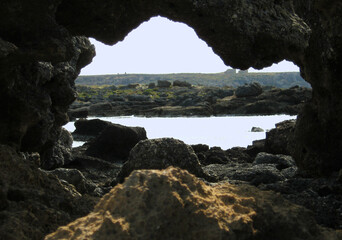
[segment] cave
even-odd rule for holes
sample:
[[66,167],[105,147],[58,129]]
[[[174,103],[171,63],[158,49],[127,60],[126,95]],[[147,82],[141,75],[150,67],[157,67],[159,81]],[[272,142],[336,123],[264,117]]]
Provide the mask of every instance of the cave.
[[2,24],[0,29],[1,39],[1,107],[2,113],[0,142],[13,146],[24,151],[38,151],[44,156],[53,145],[62,125],[68,121],[66,114],[68,106],[75,100],[74,81],[82,67],[90,63],[95,52],[86,37],[92,37],[104,43],[112,45],[122,40],[133,29],[154,16],[163,16],[172,20],[185,23],[194,29],[199,37],[205,41],[223,60],[225,64],[234,68],[247,69],[251,67],[258,69],[272,65],[285,59],[293,62],[300,67],[302,77],[312,85],[313,97],[298,118],[296,129],[296,148],[293,154],[299,166],[315,175],[328,174],[341,168],[340,154],[342,147],[340,124],[342,120],[340,91],[341,61],[340,51],[341,47],[339,28],[341,3],[337,1],[297,1],[293,3],[286,1],[258,2],[242,1],[153,1],[143,2],[121,1],[110,2],[104,0],[94,3],[75,1],[49,2],[39,6],[19,1],[4,1],[1,5]]
[[[95,54],[95,50],[87,38],[91,37],[111,46],[121,40],[133,29],[154,16],[162,16],[174,21],[182,22],[193,28],[199,37],[204,40],[223,61],[226,65],[244,70],[250,67],[261,69],[284,60],[291,61],[300,67],[301,76],[312,85],[313,96],[298,117],[295,132],[295,148],[292,153],[299,168],[311,176],[328,176],[342,168],[342,98],[340,93],[342,89],[342,32],[342,3],[337,0],[302,0],[298,1],[278,0],[267,1],[233,0],[188,0],[142,1],[120,0],[115,1],[103,0],[96,1],[66,0],[35,1],[11,0],[3,0],[0,4],[0,109],[1,113],[0,126],[0,143],[21,152],[39,152],[43,161],[51,156],[55,144],[61,133],[61,126],[68,122],[67,111],[69,106],[76,98],[74,81],[83,67],[90,63]],[[25,196],[15,197],[19,202]],[[66,206],[67,202],[59,205]]]

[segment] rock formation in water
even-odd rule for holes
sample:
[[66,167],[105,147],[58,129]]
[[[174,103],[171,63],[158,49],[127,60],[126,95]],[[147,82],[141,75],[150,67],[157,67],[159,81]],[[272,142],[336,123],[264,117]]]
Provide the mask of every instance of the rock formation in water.
[[92,213],[71,223],[67,226],[61,227],[54,233],[47,236],[45,240],[70,239],[181,239],[274,239],[280,240],[297,239],[336,240],[341,237],[340,233],[329,231],[318,226],[309,211],[285,200],[281,196],[272,194],[247,185],[238,187],[228,184],[219,184],[212,187],[208,186],[186,171],[171,167],[165,170],[146,170],[134,171],[124,183],[115,187],[106,195],[99,202]]

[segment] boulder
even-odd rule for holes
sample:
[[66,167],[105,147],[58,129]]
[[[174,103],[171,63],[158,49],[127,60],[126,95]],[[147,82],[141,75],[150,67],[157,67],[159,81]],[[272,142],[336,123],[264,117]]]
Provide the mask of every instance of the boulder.
[[254,159],[259,152],[265,152],[265,142],[266,140],[264,139],[260,139],[262,140],[256,140],[252,142],[252,145],[248,145],[246,150],[246,154],[247,153]]
[[202,170],[201,165],[195,153],[191,147],[187,145],[182,141],[176,139],[170,138],[161,138],[159,139],[155,139],[140,141],[131,151],[128,159],[123,166],[122,169],[117,178],[119,183],[124,181],[124,180],[132,171],[142,169],[163,169],[172,166],[181,167],[179,168],[185,169],[199,177],[205,177],[205,176]]
[[181,81],[177,80],[173,82],[173,86],[182,87],[189,87],[187,88],[191,87],[191,84],[185,81]]
[[263,91],[261,86],[259,83],[255,82],[252,83],[243,85],[238,87],[235,92],[236,97],[240,98],[243,97],[249,97],[256,96],[260,95]]
[[235,162],[246,163],[250,163],[252,162],[254,158],[252,158],[246,148],[240,147],[234,147],[230,149],[227,149],[225,152],[226,156],[231,160],[229,161]]
[[73,138],[70,132],[63,128],[62,128],[57,142],[51,147],[44,151],[44,152],[41,157],[41,167],[44,169],[51,169],[55,168],[60,167],[71,162],[73,159],[71,151],[72,149]]
[[31,154],[25,154],[19,153],[14,149],[5,145],[0,145],[0,213],[1,217],[0,226],[0,239],[13,240],[19,239],[26,240],[36,240],[43,239],[47,234],[56,230],[59,226],[64,225],[74,220],[78,217],[88,214],[93,208],[97,199],[85,195],[81,195],[75,190],[74,186],[60,180],[51,174],[41,170],[29,160]]
[[276,124],[276,128],[272,129],[268,132],[266,134],[265,147],[265,151],[270,153],[277,154],[291,155],[293,151],[294,145],[294,132],[296,120],[287,120]]
[[87,141],[94,138],[100,134],[105,128],[111,124],[111,122],[105,121],[98,119],[93,119],[89,120],[85,119],[80,119],[76,121],[75,120],[74,126],[75,124],[75,130],[72,134],[75,140]]
[[236,239],[240,240],[255,239],[268,239],[287,240],[291,239],[336,240],[342,236],[339,232],[322,228],[318,226],[309,210],[294,204],[271,192],[262,191],[250,186],[236,186],[228,184],[219,184],[213,187],[208,186],[186,171],[176,168],[170,167],[165,170],[144,170],[134,171],[123,184],[117,186],[98,203],[93,212],[88,215],[60,228],[55,232],[47,236],[45,240],[70,239],[78,240],[85,239],[139,239],[143,240],[166,239],[197,239],[201,240],[214,239]]
[[158,80],[157,85],[159,88],[169,88],[171,86],[171,82],[164,80]]
[[322,226],[337,229],[341,229],[342,215],[342,210],[340,206],[342,206],[341,191],[342,193],[341,183],[335,182],[331,179],[323,178],[312,178],[302,177],[300,171],[298,175],[295,169],[291,167],[281,171],[283,175],[286,174],[291,174],[295,176],[287,180],[270,184],[263,184],[259,186],[260,189],[265,190],[272,190],[281,195],[292,202],[292,203],[300,205],[312,211],[318,224]]
[[251,132],[264,132],[264,129],[263,129],[259,127],[252,127]]
[[218,163],[219,164],[224,164],[228,162],[230,160],[226,154],[224,150],[223,150],[219,147],[212,147],[205,153],[204,154],[205,158],[203,160],[201,157],[201,164],[206,165]]
[[58,168],[51,171],[46,171],[47,173],[52,174],[56,176],[61,180],[67,181],[70,184],[74,185],[77,191],[81,193],[82,194],[87,193],[91,193],[95,190],[96,186],[95,184],[86,179],[82,173],[78,170],[76,169]]
[[209,150],[209,146],[204,144],[198,144],[194,145],[191,145],[191,146],[195,152],[196,154],[202,152],[207,152]]
[[[73,162],[63,167],[69,169],[76,169],[82,173],[86,180],[86,189],[88,194],[95,196],[103,196],[103,194],[108,192],[116,183],[116,177],[120,171],[122,167],[122,163],[116,163],[110,162],[97,158],[88,156],[83,153],[86,147],[82,146],[83,147],[75,148],[73,150],[73,155],[74,159]],[[93,190],[93,182],[97,186]],[[64,180],[68,181],[68,179],[64,177]],[[87,186],[89,181],[90,187]],[[74,182],[70,182],[72,184]]]
[[296,166],[295,162],[291,156],[283,155],[280,154],[276,155],[271,154],[263,152],[259,152],[261,153],[258,153],[253,163],[254,164],[256,165],[261,164],[274,164],[278,170],[282,170],[290,167],[294,167]]
[[109,161],[125,161],[127,158],[131,150],[139,141],[147,139],[145,129],[140,127],[128,127],[117,124],[110,124],[103,129],[103,130],[97,137],[90,142],[88,147],[85,153],[90,156],[97,157]]
[[261,164],[257,165],[245,164],[227,163],[229,164],[211,164],[203,167],[204,172],[213,177],[221,180],[225,179],[242,181],[257,186],[261,184],[267,184],[274,183],[285,180],[285,177],[281,173],[276,167],[275,165],[269,164]]

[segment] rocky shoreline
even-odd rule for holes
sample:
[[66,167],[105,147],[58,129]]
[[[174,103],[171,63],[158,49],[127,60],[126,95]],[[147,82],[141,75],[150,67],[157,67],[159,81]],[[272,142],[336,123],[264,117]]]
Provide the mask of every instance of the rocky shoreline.
[[[298,223],[303,229],[308,227],[302,226],[303,222],[310,222],[310,228],[318,224],[326,228],[342,229],[342,190],[341,185],[342,175],[335,175],[328,178],[312,178],[297,168],[296,164],[288,152],[291,147],[287,144],[292,137],[295,123],[293,119],[277,124],[276,128],[267,133],[267,139],[256,141],[252,145],[245,148],[238,147],[225,150],[218,147],[210,147],[201,144],[189,146],[179,140],[168,138],[146,140],[146,131],[142,128],[127,127],[96,119],[77,121],[74,136],[90,140],[82,146],[72,149],[70,145],[65,145],[66,140],[60,142],[72,157],[69,161],[60,161],[47,164],[54,167],[50,170],[34,170],[56,182],[47,185],[63,186],[65,193],[70,195],[68,204],[77,204],[78,208],[72,210],[74,213],[61,222],[65,224],[78,217],[89,213],[96,202],[102,199],[95,209],[100,209],[99,205],[105,204],[106,199],[119,188],[125,189],[132,188],[127,185],[131,178],[137,174],[154,181],[152,176],[175,171],[186,179],[197,182],[213,189],[224,186],[229,188],[248,189],[244,194],[266,194],[271,208],[278,208],[276,204],[289,205],[281,211],[285,212],[294,207],[303,206],[298,214],[294,213],[293,218],[302,218]],[[302,234],[307,237],[298,239],[313,239],[317,235],[317,239],[339,239],[338,232],[333,233],[329,230],[322,230],[320,226],[313,232],[303,234],[302,230],[292,226],[283,231],[295,232],[276,239],[292,239],[295,235]],[[32,196],[27,196],[28,192],[19,186],[18,181],[7,187],[13,191],[10,201],[31,201]],[[66,233],[63,227],[45,239],[60,239],[68,235],[68,239],[75,234],[73,229],[78,229],[84,220],[80,219],[70,225]],[[89,215],[85,221],[89,224],[93,222],[99,225],[99,234],[103,234],[108,227],[105,220],[98,216],[96,221]],[[37,157],[30,155],[25,158],[23,164],[37,164]],[[119,223],[117,233],[109,236],[120,236],[125,233],[123,223]],[[290,215],[285,214],[282,224],[293,224]],[[82,233],[78,239],[95,233],[89,233],[87,229],[82,227]],[[256,223],[252,213],[250,217],[255,229],[258,224],[267,224],[264,222]],[[148,192],[159,191],[151,182]],[[17,234],[27,231],[26,226],[22,224]],[[7,216],[13,216],[12,206],[8,206]],[[62,216],[66,216],[66,209],[61,210],[57,208]],[[150,169],[169,169],[160,173]],[[268,199],[272,196],[278,196],[276,202]],[[248,205],[251,211],[256,211],[254,205]],[[261,235],[267,236],[267,231],[261,230]],[[187,171],[170,169],[169,167],[180,168]],[[8,232],[2,232],[1,237],[8,236]],[[270,219],[273,213],[264,212]],[[132,199],[137,204],[141,204],[139,199]],[[138,231],[139,226],[135,226],[131,231]],[[128,238],[132,239],[135,235],[131,232]],[[149,216],[137,215],[137,218],[144,218]],[[160,215],[166,209],[157,210]],[[244,224],[240,223],[236,225],[245,228]],[[147,231],[143,232],[148,235],[153,233]],[[146,211],[149,211],[154,208],[147,207]],[[263,192],[271,190],[276,193]],[[275,232],[273,236],[282,235]],[[39,202],[33,202],[38,207]],[[160,236],[171,237],[165,234]],[[53,205],[49,208],[56,209]],[[43,218],[45,213],[40,213]],[[128,208],[127,211],[135,211]],[[62,194],[59,199],[64,198]]]
[[311,89],[296,86],[288,89],[283,89],[272,87],[264,87],[257,83],[248,84],[236,88],[230,87],[216,87],[194,86],[186,82],[177,81],[173,82],[163,81],[159,81],[157,85],[153,83],[148,85],[132,84],[125,86],[91,87],[81,86],[77,86],[78,94],[77,101],[71,105],[68,114],[71,119],[90,116],[125,116],[166,117],[195,116],[219,116],[232,114],[237,115],[263,115],[282,114],[297,115],[305,104],[311,97]]
[[[192,191],[203,188],[210,192],[216,189],[229,188],[231,192],[239,191],[237,198],[244,196],[258,196],[258,201],[267,201],[269,212],[258,205],[249,203],[245,207],[251,214],[248,218],[257,234],[244,232],[252,239],[258,239],[259,235],[268,237],[280,220],[288,228],[272,234],[280,239],[291,239],[299,235],[305,236],[298,239],[340,239],[342,232],[328,229],[342,229],[342,173],[325,178],[313,178],[297,167],[295,162],[287,152],[291,151],[295,120],[284,121],[268,132],[266,139],[255,141],[248,148],[236,147],[226,150],[201,144],[191,146],[173,138],[147,139],[144,128],[128,127],[96,119],[90,120],[81,119],[75,122],[76,129],[72,135],[77,139],[88,140],[83,146],[71,149],[72,136],[66,133],[61,135],[63,141],[59,141],[60,158],[52,158],[44,166],[50,166],[51,170],[43,170],[36,167],[43,166],[38,155],[12,153],[11,157],[5,157],[10,150],[7,146],[2,146],[0,154],[3,159],[1,169],[8,172],[0,198],[3,208],[1,217],[7,219],[7,223],[1,226],[0,239],[41,239],[44,235],[53,231],[58,227],[83,216],[67,227],[60,228],[45,239],[83,239],[90,236],[101,236],[111,228],[103,217],[101,204],[107,205],[106,199],[116,196],[116,190],[130,191],[136,187],[127,185],[137,176],[148,179],[149,188],[146,193],[152,196],[154,191],[161,191],[156,187],[160,177],[169,181],[184,181],[185,186],[194,180],[198,185]],[[129,239],[135,239],[135,232],[126,233],[124,229],[124,223],[120,220],[115,228],[117,232],[107,235],[113,237],[125,236]],[[14,158],[22,168],[30,168],[29,173],[16,180],[10,169],[18,165],[10,165]],[[33,224],[31,218],[24,217],[27,206],[31,204],[32,217],[39,213],[39,218]],[[270,224],[259,218],[264,215],[268,219],[279,218],[266,230],[257,226]],[[126,211],[134,211],[136,204],[142,204],[141,199],[128,198],[135,203],[131,206],[127,201]],[[146,206],[146,211],[157,211],[155,217],[162,217],[166,209],[152,210],[155,208]],[[49,220],[49,229],[36,225],[43,219]],[[231,226],[247,229],[248,224],[239,221]],[[173,235],[166,231],[156,236],[169,238]],[[99,226],[95,232],[88,228],[87,224],[95,224]],[[133,221],[129,223],[135,226],[129,231],[142,231]],[[76,229],[83,229],[78,237],[74,238]],[[146,240],[153,232],[143,231]],[[150,218],[137,212],[136,218]],[[283,211],[283,219],[273,211]],[[205,196],[206,201],[211,201],[213,196]],[[229,234],[219,227],[216,231]],[[177,180],[172,180],[172,174],[177,174]],[[191,202],[197,208],[201,203]],[[7,231],[11,228],[16,228],[16,232]],[[170,191],[181,193],[171,187]],[[90,213],[96,204],[95,213]],[[50,219],[57,214],[59,219]],[[203,221],[207,221],[211,218],[206,216]],[[212,239],[215,235],[205,235]],[[117,207],[122,208],[123,201]],[[128,213],[122,213],[125,219]],[[19,218],[22,224],[17,225]],[[253,214],[258,211],[257,218]],[[98,215],[94,220],[93,214]],[[300,227],[293,226],[294,222]],[[159,172],[153,169],[164,170]]]
[[[0,5],[0,153],[0,239],[13,240],[72,239],[198,239],[335,240],[341,240],[341,215],[342,83],[342,4],[340,0],[272,1],[261,0],[219,1],[176,0],[160,1],[87,1],[67,0],[47,1],[1,0]],[[134,29],[153,16],[162,16],[174,21],[184,23],[193,28],[198,36],[208,44],[227,66],[243,70],[250,68],[261,69],[286,59],[300,67],[300,74],[311,86],[310,100],[303,104],[297,97],[306,92],[296,88],[283,91],[271,90],[268,99],[264,90],[251,97],[238,97],[237,90],[227,89],[221,93],[207,94],[187,86],[167,87],[161,92],[153,87],[149,89],[114,89],[103,96],[105,101],[87,101],[72,109],[68,108],[77,98],[75,82],[82,68],[91,63],[96,53],[89,36],[109,45],[113,45],[121,41]],[[71,134],[61,128],[69,121],[67,113],[89,115],[131,115],[137,113],[145,116],[152,109],[151,116],[175,116],[179,114],[199,115],[264,113],[299,111],[294,130],[290,123],[280,126],[263,141],[255,142],[251,148],[222,150],[203,146],[189,146],[175,139],[144,140],[143,130],[119,128],[112,132],[127,132],[127,140],[140,141],[131,148],[119,148],[112,159],[113,148],[100,145],[101,133],[81,148],[73,150]],[[89,150],[93,141],[105,149],[106,156]],[[192,93],[192,97],[182,99],[182,92],[172,92],[173,88]],[[145,97],[135,96],[134,91],[141,91]],[[113,142],[119,146],[126,138]],[[296,166],[289,157],[289,153],[296,162]],[[204,102],[202,96],[209,96]],[[178,151],[175,159],[174,148]]]
[[[186,170],[202,179],[208,184],[223,182],[239,185],[244,184],[252,185],[262,190],[272,190],[280,194],[286,199],[296,204],[301,205],[313,211],[317,222],[323,226],[342,230],[342,190],[340,182],[342,181],[342,172],[328,178],[313,178],[297,167],[295,162],[289,154],[292,148],[295,120],[290,120],[279,123],[275,128],[266,133],[266,139],[254,141],[252,145],[246,148],[236,147],[225,150],[218,147],[211,147],[201,144],[188,146],[179,140],[166,138],[154,140],[146,139],[146,134],[141,128],[138,134],[137,129],[95,119],[93,120],[80,120],[75,123],[76,129],[73,135],[77,138],[84,136],[91,140],[82,146],[71,150],[79,163],[83,161],[105,161],[107,165],[114,164],[107,168],[109,178],[117,177],[112,181],[110,186],[114,186],[118,183],[122,183],[127,176],[134,170],[147,169],[164,169],[170,166],[179,167]],[[134,140],[137,144],[131,150],[126,149],[125,157],[116,150],[124,147],[113,147],[118,145],[108,143],[112,148],[106,148],[104,139],[109,139],[113,142],[120,138],[120,145],[125,143],[132,145],[132,138],[123,134],[119,136],[114,134],[107,135],[110,128],[126,129],[125,133],[132,137],[131,130],[135,131]],[[76,162],[70,165],[81,171],[85,171],[84,175],[88,175],[91,168],[78,167]],[[99,140],[102,146],[99,150],[100,154],[95,154],[90,151],[94,146],[99,146]]]

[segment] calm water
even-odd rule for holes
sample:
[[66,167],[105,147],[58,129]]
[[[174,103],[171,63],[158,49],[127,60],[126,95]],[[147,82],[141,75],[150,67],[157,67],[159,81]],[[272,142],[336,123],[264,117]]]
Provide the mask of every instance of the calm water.
[[[251,127],[260,127],[266,131],[275,127],[275,123],[290,119],[295,119],[297,116],[281,115],[274,115],[272,116],[236,116],[214,117],[171,118],[152,118],[136,117],[132,116],[128,117],[100,117],[99,119],[127,126],[137,126],[144,127],[147,133],[149,139],[165,137],[172,137],[183,141],[188,144],[206,144],[210,146],[218,146],[223,149],[227,149],[236,146],[240,146],[245,147],[250,144],[255,140],[265,138],[265,132],[251,132]],[[73,121],[64,126],[70,131],[74,131],[75,127]],[[84,144],[81,142],[74,141],[74,147]],[[95,118],[87,118],[91,120]]]

